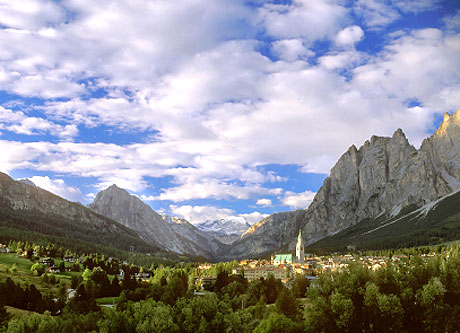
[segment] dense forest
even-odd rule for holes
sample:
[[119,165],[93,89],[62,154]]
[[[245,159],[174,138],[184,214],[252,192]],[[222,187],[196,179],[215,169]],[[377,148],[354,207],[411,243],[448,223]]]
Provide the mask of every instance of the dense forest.
[[[8,280],[0,283],[0,309],[1,331],[12,332],[223,332],[405,332],[454,332],[460,328],[460,266],[459,245],[448,246],[427,247],[408,249],[404,258],[374,271],[358,263],[351,262],[342,272],[324,272],[312,283],[304,276],[294,276],[286,285],[272,277],[249,282],[240,275],[232,275],[231,270],[238,262],[220,263],[213,266],[211,275],[217,276],[216,280],[203,291],[196,282],[201,273],[197,268],[197,264],[183,263],[169,266],[152,264],[149,268],[120,262],[113,258],[94,254],[85,256],[81,264],[81,274],[73,277],[71,283],[76,295],[65,302],[63,295],[40,296],[32,286],[19,286]],[[4,308],[4,304],[22,306],[40,313],[10,319]],[[119,296],[116,306],[112,308],[98,306],[96,299],[108,296]],[[23,296],[32,290],[35,297]],[[147,273],[148,279],[140,279],[141,274]],[[393,255],[388,251],[379,254]],[[431,254],[433,250],[439,251],[436,255]]]

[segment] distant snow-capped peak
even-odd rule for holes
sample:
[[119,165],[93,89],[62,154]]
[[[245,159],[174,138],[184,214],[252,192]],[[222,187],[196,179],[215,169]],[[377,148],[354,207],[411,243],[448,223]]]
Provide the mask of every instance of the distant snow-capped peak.
[[196,227],[206,232],[214,232],[221,235],[241,235],[251,226],[245,218],[241,217],[232,216],[226,218],[210,221],[206,221],[195,224]]

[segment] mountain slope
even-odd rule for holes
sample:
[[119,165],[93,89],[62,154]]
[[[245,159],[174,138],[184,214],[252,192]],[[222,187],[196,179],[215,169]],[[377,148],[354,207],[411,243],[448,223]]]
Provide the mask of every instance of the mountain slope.
[[353,145],[340,158],[325,181],[307,210],[297,215],[295,219],[288,216],[280,223],[271,223],[269,218],[257,224],[241,237],[240,246],[246,244],[248,257],[270,250],[275,250],[279,242],[272,242],[273,247],[267,246],[268,242],[262,235],[278,235],[277,239],[289,239],[286,243],[288,248],[294,248],[296,229],[301,226],[305,244],[311,244],[323,238],[334,234],[367,219],[372,219],[382,214],[395,214],[407,207],[419,207],[450,193],[460,187],[460,110],[451,116],[446,114],[440,127],[434,134],[423,142],[419,150],[410,145],[402,130],[398,129],[391,138],[374,136],[358,149]]
[[0,226],[2,236],[14,233],[27,233],[43,239],[42,235],[47,235],[46,239],[53,237],[70,243],[74,240],[78,240],[89,246],[94,244],[113,247],[127,251],[133,246],[138,252],[154,252],[160,250],[156,247],[148,244],[139,238],[136,232],[115,221],[94,212],[79,204],[68,201],[49,192],[26,183],[15,181],[6,174],[0,173]]
[[381,215],[374,219],[367,219],[336,234],[325,238],[307,247],[313,251],[323,251],[327,252],[341,250],[348,248],[363,250],[373,250],[391,248],[409,247],[423,245],[439,244],[439,243],[460,239],[460,191],[457,191],[427,204],[419,208],[402,212],[395,216]]
[[232,243],[230,248],[223,252],[219,253],[219,257],[229,260],[235,258],[255,257],[274,250],[286,243],[293,237],[295,237],[295,232],[299,230],[303,216],[306,211],[283,212],[270,215],[259,222],[253,225],[242,235],[240,239]]
[[88,207],[101,214],[109,217],[138,232],[142,239],[161,248],[179,253],[185,253],[204,256],[209,259],[214,259],[214,254],[219,246],[219,242],[214,239],[209,239],[209,237],[190,224],[179,221],[171,220],[165,221],[163,217],[157,213],[149,206],[144,203],[138,198],[130,194],[125,190],[118,188],[115,184],[105,190],[98,193],[94,201]]

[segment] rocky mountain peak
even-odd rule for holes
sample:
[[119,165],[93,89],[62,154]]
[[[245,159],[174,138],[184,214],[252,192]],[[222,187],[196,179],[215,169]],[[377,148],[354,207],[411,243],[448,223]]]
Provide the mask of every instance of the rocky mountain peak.
[[437,130],[434,134],[434,136],[447,136],[451,137],[454,136],[458,136],[460,135],[459,131],[460,125],[460,109],[459,109],[452,115],[446,112],[443,117],[443,120],[441,124]]
[[[293,215],[273,215],[252,226],[235,245],[247,248],[254,255],[286,245],[290,248],[295,248],[295,238],[301,226],[305,244],[313,243],[325,237],[329,236],[367,219],[371,219],[384,214],[393,214],[400,211],[405,207],[422,206],[454,191],[460,188],[460,110],[453,115],[445,114],[443,122],[437,131],[430,138],[426,139],[419,150],[410,144],[402,130],[398,129],[389,137],[373,136],[358,149],[352,145],[339,159],[317,193],[313,201],[306,211],[300,211]],[[265,234],[275,236],[276,241],[266,238]],[[243,251],[234,249],[234,254]],[[284,239],[289,239],[288,243],[282,243]]]
[[401,138],[405,139],[407,140],[406,136],[402,129],[400,128],[399,128],[393,133],[392,138],[392,139]]
[[115,185],[113,185],[108,188],[98,193],[94,201],[88,207],[101,214],[109,217],[138,232],[139,236],[147,242],[158,246],[164,249],[180,253],[186,253],[202,255],[208,258],[213,258],[214,253],[219,244],[209,239],[191,224],[184,220],[162,216],[156,212],[148,205],[143,202],[137,197],[122,189]]

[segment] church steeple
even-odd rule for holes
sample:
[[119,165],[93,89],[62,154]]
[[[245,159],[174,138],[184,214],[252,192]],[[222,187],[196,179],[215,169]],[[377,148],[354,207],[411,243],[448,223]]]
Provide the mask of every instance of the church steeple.
[[299,231],[296,248],[296,259],[297,263],[303,264],[304,262],[304,247],[301,233],[301,229],[299,229]]

